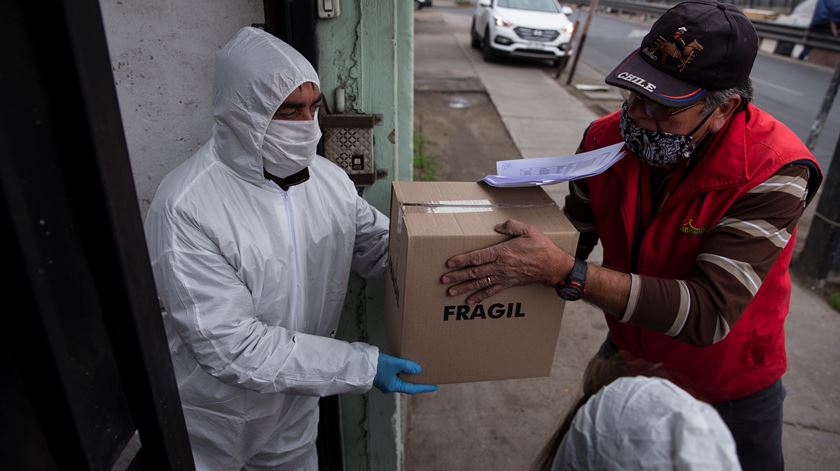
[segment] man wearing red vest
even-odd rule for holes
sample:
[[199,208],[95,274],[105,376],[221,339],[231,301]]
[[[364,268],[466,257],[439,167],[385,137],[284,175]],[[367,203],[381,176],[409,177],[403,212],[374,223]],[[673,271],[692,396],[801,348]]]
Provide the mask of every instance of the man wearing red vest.
[[[821,183],[821,172],[811,153],[787,127],[750,103],[753,94],[749,76],[759,45],[753,24],[734,6],[709,0],[691,0],[671,8],[652,27],[639,49],[630,54],[605,80],[626,91],[626,99],[620,111],[594,121],[585,134],[580,150],[587,151],[624,141],[626,156],[603,174],[572,182],[564,211],[581,234],[575,257],[562,251],[535,228],[510,220],[495,229],[513,238],[496,246],[451,258],[447,266],[454,270],[441,277],[453,297],[472,292],[466,301],[473,304],[512,286],[539,282],[555,288],[565,300],[583,299],[604,309],[610,333],[600,352],[620,351],[624,357],[660,364],[671,380],[716,408],[733,433],[743,469],[782,469],[784,465],[781,447],[782,408],[785,392],[780,379],[786,368],[784,324],[790,301],[790,264],[798,219]],[[599,239],[605,252],[603,266],[584,262]]]

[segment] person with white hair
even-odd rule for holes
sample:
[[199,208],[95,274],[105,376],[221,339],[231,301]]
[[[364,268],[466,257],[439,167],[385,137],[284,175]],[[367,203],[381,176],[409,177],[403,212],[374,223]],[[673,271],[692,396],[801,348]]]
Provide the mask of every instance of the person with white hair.
[[667,379],[638,376],[620,378],[604,387],[587,401],[576,413],[554,456],[551,470],[598,470],[607,471],[646,470],[740,470],[735,444],[731,433],[713,407],[696,399]]

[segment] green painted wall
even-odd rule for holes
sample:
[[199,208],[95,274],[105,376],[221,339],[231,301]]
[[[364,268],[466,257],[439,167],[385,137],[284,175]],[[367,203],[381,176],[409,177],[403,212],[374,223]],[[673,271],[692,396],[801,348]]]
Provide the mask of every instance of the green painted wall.
[[[376,166],[389,172],[386,178],[364,190],[363,196],[384,213],[388,215],[390,199],[390,182],[395,179],[410,180],[412,176],[413,135],[413,2],[389,0],[344,0],[341,4],[341,15],[337,18],[319,21],[317,31],[319,46],[319,73],[323,92],[331,108],[335,109],[334,92],[338,86],[346,88],[346,112],[381,114],[382,122],[374,128]],[[344,395],[341,399],[346,470],[402,470],[402,449],[398,396],[381,394],[375,389],[365,396]],[[338,336],[348,340],[363,340],[387,349],[382,316],[383,312],[384,280],[366,281],[352,278]]]
[[414,9],[413,2],[396,0],[396,2],[401,4],[397,14],[397,35],[396,39],[397,55],[397,73],[396,77],[397,87],[397,120],[399,124],[398,141],[398,151],[397,167],[394,173],[394,180],[413,180],[413,139],[414,67]]

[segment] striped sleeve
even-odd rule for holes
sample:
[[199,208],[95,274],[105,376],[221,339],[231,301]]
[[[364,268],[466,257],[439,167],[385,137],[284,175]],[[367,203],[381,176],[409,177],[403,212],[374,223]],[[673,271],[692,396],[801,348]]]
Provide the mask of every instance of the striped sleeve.
[[652,329],[694,345],[703,346],[712,344],[724,339],[753,298],[789,240],[804,209],[807,195],[808,168],[802,165],[791,165],[785,167],[734,202],[722,219],[708,232],[688,279],[674,280],[635,275],[631,276],[630,299],[620,321]]

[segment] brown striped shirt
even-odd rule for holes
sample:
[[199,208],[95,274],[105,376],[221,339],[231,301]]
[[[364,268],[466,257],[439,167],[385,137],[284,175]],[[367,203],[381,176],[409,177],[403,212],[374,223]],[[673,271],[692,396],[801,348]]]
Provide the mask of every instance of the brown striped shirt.
[[[631,274],[631,288],[627,306],[619,320],[657,331],[695,345],[709,345],[724,339],[751,301],[788,241],[805,207],[809,169],[803,165],[793,164],[782,168],[765,181],[736,200],[718,223],[707,233],[689,276],[683,280],[667,279]],[[585,179],[570,182],[570,195],[566,197],[565,213],[581,234],[576,256],[586,259],[598,241]]]

